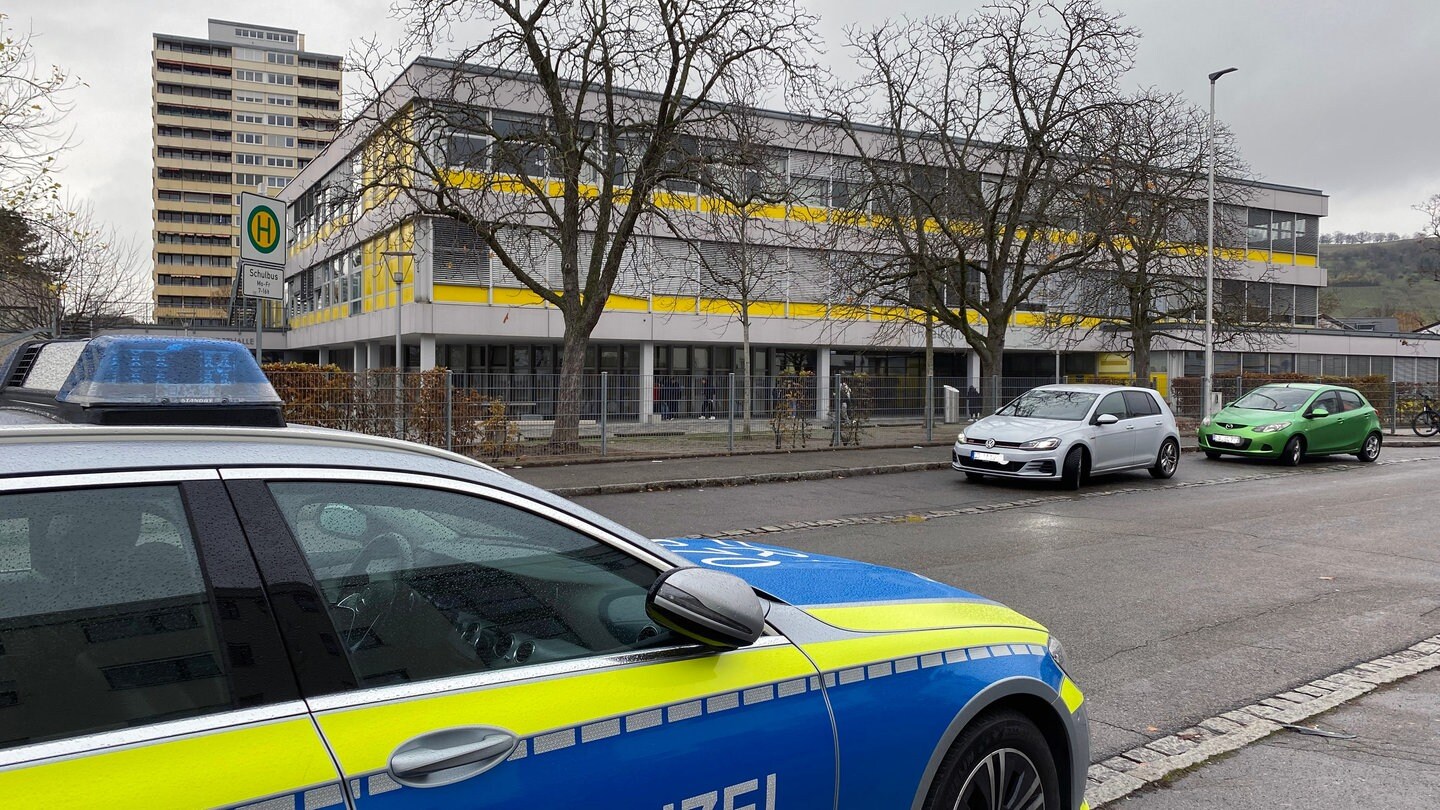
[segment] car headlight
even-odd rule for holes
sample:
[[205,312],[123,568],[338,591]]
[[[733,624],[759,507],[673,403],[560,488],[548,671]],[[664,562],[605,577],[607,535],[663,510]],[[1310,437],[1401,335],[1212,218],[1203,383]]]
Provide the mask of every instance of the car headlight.
[[965,434],[962,432],[957,435],[957,443],[965,444],[966,440]]
[[1057,448],[1060,443],[1060,438],[1048,437],[1025,442],[1020,445],[1020,449],[1035,450],[1051,450]]
[[1290,426],[1292,423],[1288,421],[1281,422],[1269,424],[1252,428],[1255,433],[1272,433],[1280,431]]
[[1200,425],[1203,427],[1210,426],[1212,419],[1208,416],[1201,419]]
[[1050,654],[1058,666],[1068,675],[1068,659],[1066,651],[1062,643],[1055,636],[1050,636],[1047,645]]

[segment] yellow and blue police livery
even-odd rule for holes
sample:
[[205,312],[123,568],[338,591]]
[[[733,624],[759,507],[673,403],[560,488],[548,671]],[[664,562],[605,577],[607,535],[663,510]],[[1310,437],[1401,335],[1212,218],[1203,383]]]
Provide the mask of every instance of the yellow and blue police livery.
[[470,459],[408,442],[283,424],[279,401],[241,346],[221,341],[110,337],[26,343],[0,366],[0,796],[25,805],[64,807],[428,808],[615,807],[661,810],[823,808],[1081,807],[1089,752],[1083,698],[1064,670],[1063,651],[1041,626],[996,603],[911,573],[768,545],[702,538],[654,541]]

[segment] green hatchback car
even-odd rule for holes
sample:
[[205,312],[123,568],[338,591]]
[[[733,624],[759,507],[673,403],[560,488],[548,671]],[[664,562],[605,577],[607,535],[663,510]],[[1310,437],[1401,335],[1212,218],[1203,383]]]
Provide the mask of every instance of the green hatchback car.
[[1212,460],[1226,454],[1275,459],[1294,467],[1307,455],[1354,454],[1363,462],[1374,462],[1379,456],[1382,444],[1381,426],[1375,409],[1359,392],[1350,388],[1326,385],[1297,383],[1268,385],[1253,390],[1201,423],[1198,434],[1200,448]]

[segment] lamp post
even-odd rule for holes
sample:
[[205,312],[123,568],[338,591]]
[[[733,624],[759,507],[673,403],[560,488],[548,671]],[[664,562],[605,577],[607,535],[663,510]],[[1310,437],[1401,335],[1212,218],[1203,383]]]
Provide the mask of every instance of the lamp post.
[[1208,74],[1209,86],[1208,163],[1206,280],[1206,303],[1204,327],[1204,376],[1202,382],[1202,419],[1211,416],[1211,392],[1213,387],[1214,369],[1213,327],[1214,249],[1214,183],[1216,154],[1215,147],[1215,93],[1216,83],[1219,78],[1238,69],[1231,67]]
[[396,368],[395,385],[395,429],[397,438],[401,436],[403,426],[401,417],[402,401],[401,382],[403,373],[402,314],[402,284],[404,277],[404,263],[407,258],[414,259],[414,251],[382,251],[388,265],[391,259],[395,260],[389,274],[395,285],[396,298],[395,361]]

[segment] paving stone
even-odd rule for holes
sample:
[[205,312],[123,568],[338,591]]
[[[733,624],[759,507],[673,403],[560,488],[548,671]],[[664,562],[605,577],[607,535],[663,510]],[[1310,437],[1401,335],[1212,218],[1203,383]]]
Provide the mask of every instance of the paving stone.
[[[1134,769],[1139,764],[1134,761],[1121,756],[1116,756],[1099,763],[1110,771],[1123,773]],[[1094,770],[1094,766],[1092,766],[1092,771]]]
[[1141,764],[1152,763],[1163,760],[1167,755],[1155,750],[1150,749],[1144,746],[1121,753],[1121,756]]
[[1321,697],[1329,693],[1330,690],[1326,690],[1309,684],[1296,687],[1294,691],[1312,697]]
[[1214,717],[1201,721],[1200,725],[1205,728],[1222,735],[1227,734],[1242,728],[1240,724],[1224,717]]
[[1168,756],[1175,756],[1186,752],[1196,747],[1197,743],[1178,738],[1177,736],[1171,735],[1153,741],[1147,744],[1148,748],[1158,751]]

